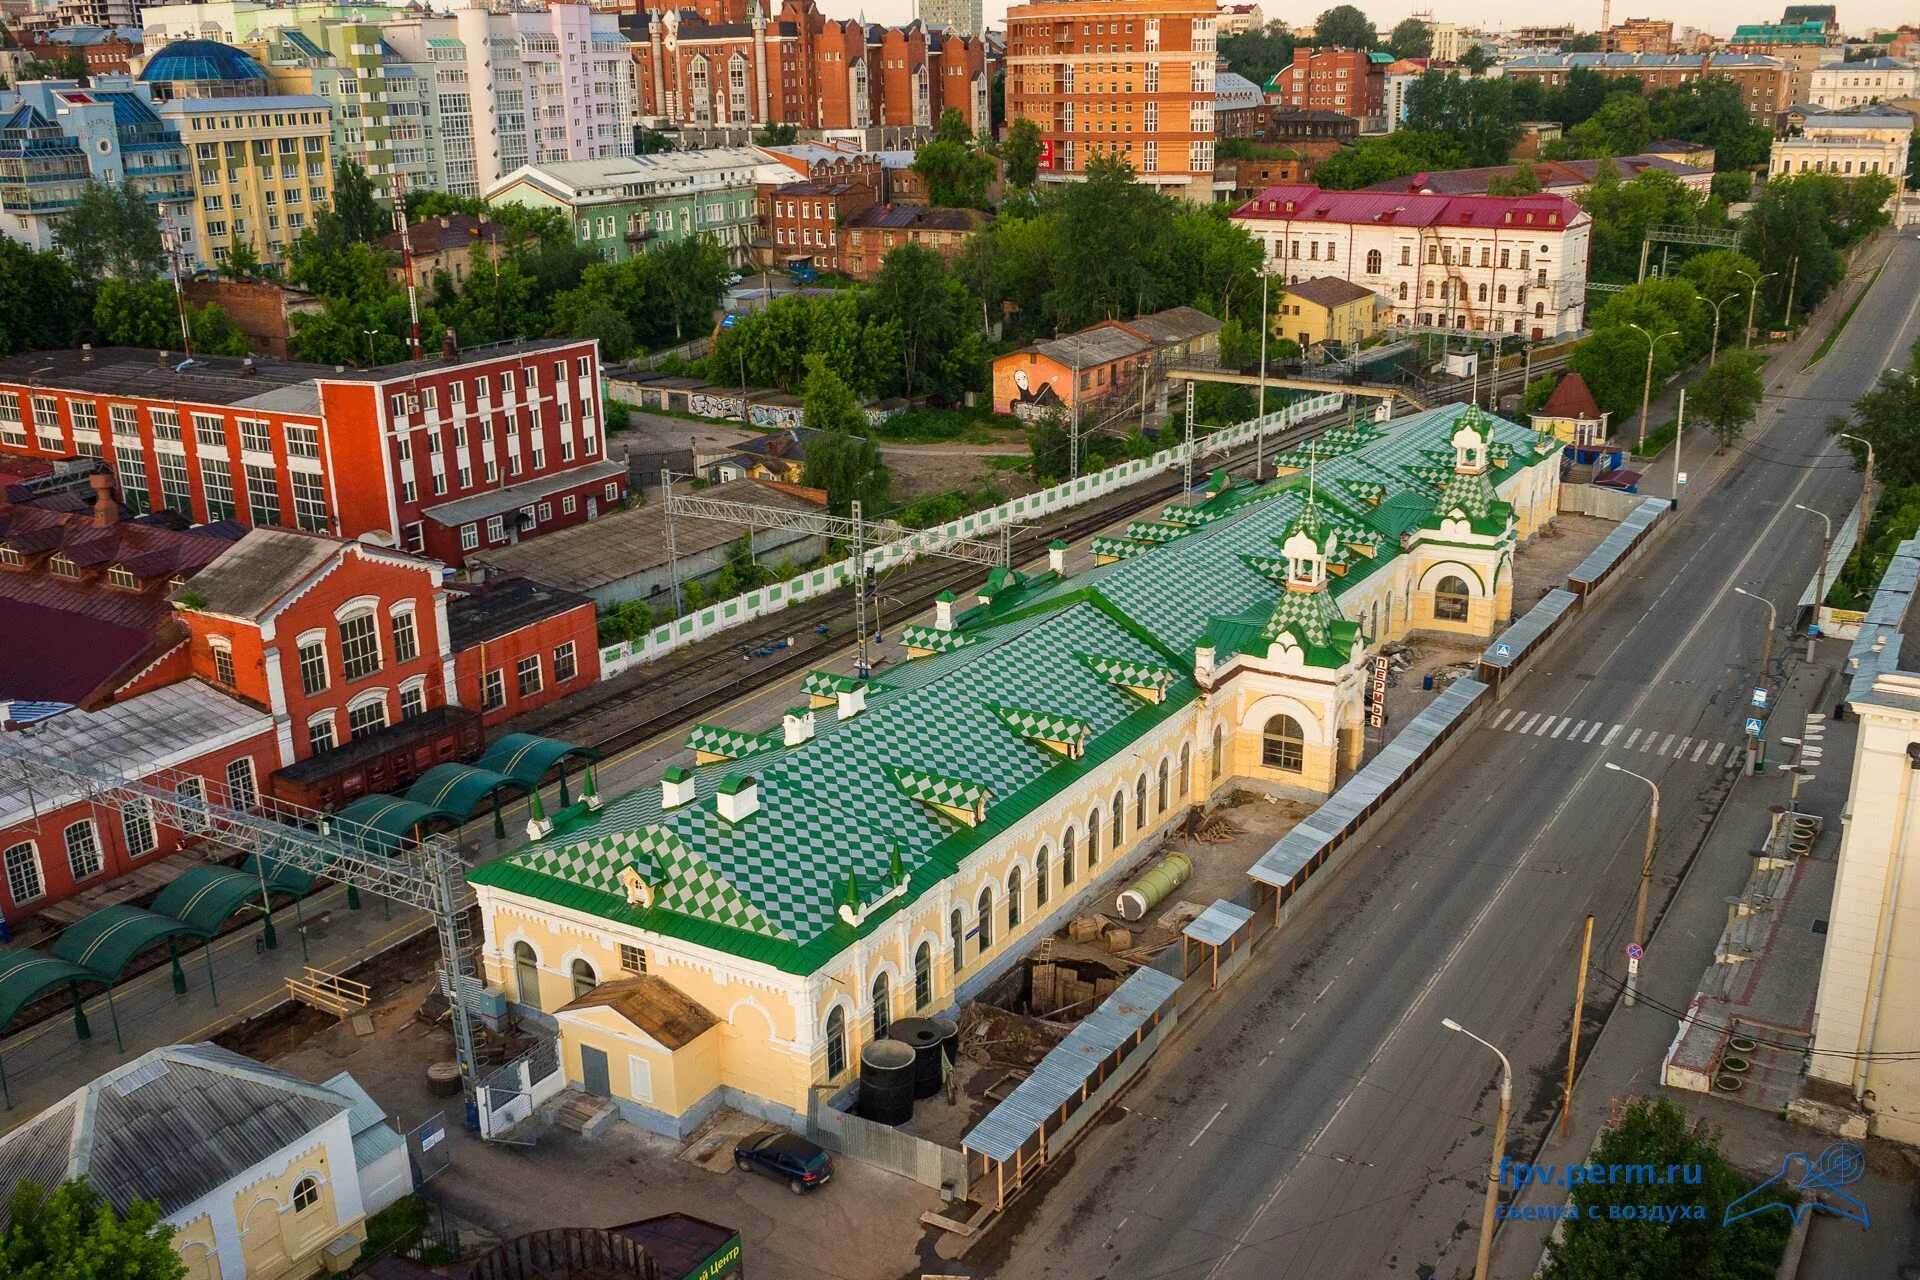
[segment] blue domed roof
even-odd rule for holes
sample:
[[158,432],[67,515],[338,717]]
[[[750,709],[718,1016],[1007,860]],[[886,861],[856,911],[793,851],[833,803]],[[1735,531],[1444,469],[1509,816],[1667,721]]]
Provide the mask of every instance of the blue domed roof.
[[181,40],[167,45],[148,62],[138,78],[144,82],[219,81],[264,81],[269,77],[260,63],[242,50],[218,42],[206,40]]

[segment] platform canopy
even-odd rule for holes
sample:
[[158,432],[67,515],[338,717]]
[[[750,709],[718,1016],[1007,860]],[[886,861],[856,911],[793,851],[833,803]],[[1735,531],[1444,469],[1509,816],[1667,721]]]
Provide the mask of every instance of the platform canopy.
[[405,798],[383,795],[361,797],[342,808],[336,815],[336,836],[371,853],[393,854],[418,831],[437,821],[445,821],[456,825],[466,819],[466,813],[424,804]]
[[270,891],[303,896],[311,889],[316,879],[314,875],[270,855],[264,858],[250,853],[242,863],[239,871],[257,884],[262,877],[262,866],[267,887]]
[[505,735],[490,746],[477,762],[477,768],[496,772],[528,785],[537,785],[555,765],[574,758],[589,762],[598,759],[599,753],[593,749],[530,734],[518,733]]
[[97,975],[69,961],[39,951],[0,949],[0,1029],[9,1025],[20,1010],[50,990],[63,984],[102,981]]
[[433,808],[460,814],[462,819],[469,817],[484,802],[496,799],[508,791],[518,794],[531,790],[534,784],[490,769],[457,763],[442,763],[434,766],[421,775],[405,792],[406,800]]
[[133,959],[154,943],[176,936],[210,937],[211,931],[168,915],[126,904],[116,904],[97,910],[69,926],[49,949],[54,956],[85,968],[93,979],[108,983],[117,982]]
[[204,865],[191,868],[161,890],[151,904],[151,910],[158,914],[172,917],[211,936],[237,911],[250,903],[259,905],[261,896],[261,879],[257,873],[235,870],[222,866]]

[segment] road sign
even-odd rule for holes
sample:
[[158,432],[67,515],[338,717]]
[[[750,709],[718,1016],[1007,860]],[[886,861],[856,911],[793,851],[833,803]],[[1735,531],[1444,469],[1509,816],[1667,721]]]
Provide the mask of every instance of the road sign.
[[1509,644],[1503,642],[1496,644],[1494,651],[1495,656],[1499,658],[1506,658],[1511,656],[1511,648]]
[[1678,474],[1678,484],[1683,486],[1687,484],[1688,482],[1689,473],[1683,471]]
[[1745,732],[1749,737],[1757,738],[1762,735],[1764,728],[1764,721],[1759,717],[1750,717],[1745,718]]
[[1770,700],[1770,694],[1768,689],[1762,686],[1755,686],[1752,691],[1751,700],[1752,705],[1759,708],[1765,708],[1769,706]]
[[1639,960],[1644,954],[1644,949],[1639,943],[1629,943],[1626,948],[1626,955],[1631,960]]

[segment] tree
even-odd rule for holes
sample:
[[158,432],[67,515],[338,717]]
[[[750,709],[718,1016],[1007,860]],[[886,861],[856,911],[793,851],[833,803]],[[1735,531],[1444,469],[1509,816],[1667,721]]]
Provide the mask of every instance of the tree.
[[260,260],[250,241],[239,241],[230,250],[226,261],[221,264],[221,273],[234,280],[249,279],[260,272]]
[[341,231],[348,241],[367,242],[380,238],[392,230],[391,219],[376,198],[371,178],[363,167],[351,159],[342,159],[336,164],[332,212],[339,219]]
[[1233,72],[1263,86],[1279,71],[1292,64],[1295,42],[1287,23],[1272,20],[1260,28],[1218,38],[1217,51]]
[[1464,79],[1456,72],[1427,71],[1408,88],[1406,129],[1452,139],[1466,150],[1471,165],[1504,164],[1521,134],[1521,123],[1513,101],[1513,81],[1503,78],[1488,80]]
[[1649,169],[1624,182],[1612,164],[1603,163],[1588,189],[1575,198],[1593,218],[1591,272],[1593,279],[1617,283],[1637,279],[1643,239],[1651,225],[1710,226],[1719,221],[1717,208],[1669,172]]
[[182,341],[175,292],[170,282],[155,280],[135,282],[116,278],[101,281],[93,306],[93,322],[101,341],[108,345],[179,350]]
[[252,350],[250,342],[224,309],[217,304],[211,303],[204,307],[189,311],[189,328],[196,353],[210,355],[247,356]]
[[[1765,310],[1784,316],[1787,292],[1793,290],[1796,314],[1804,317],[1832,290],[1845,272],[1841,249],[1852,243],[1856,230],[1850,219],[1869,229],[1878,224],[1885,211],[1861,208],[1850,200],[1847,182],[1830,173],[1811,172],[1773,178],[1764,185],[1742,223],[1742,251],[1772,276],[1763,284]],[[1858,184],[1881,176],[1878,192],[1887,193],[1891,188],[1880,174],[1854,180]]]
[[186,1264],[170,1247],[174,1228],[161,1220],[157,1202],[136,1202],[123,1217],[83,1180],[73,1180],[50,1190],[22,1181],[11,1195],[8,1226],[0,1236],[0,1274],[18,1280],[180,1280],[186,1275]]
[[802,484],[827,491],[829,511],[840,516],[849,515],[853,501],[861,501],[867,519],[877,515],[888,488],[888,475],[872,442],[863,435],[868,422],[846,382],[817,353],[807,356],[807,375],[802,394],[802,424],[822,434],[808,438]]
[[1056,248],[1054,288],[1047,299],[1056,321],[1063,329],[1077,329],[1104,319],[1149,312],[1160,300],[1160,272],[1171,234],[1172,210],[1165,198],[1135,181],[1133,170],[1125,162],[1103,155],[1088,161],[1084,181],[1068,185],[1061,195],[1059,233],[1064,239]]
[[1457,63],[1473,77],[1478,78],[1494,65],[1495,59],[1485,45],[1476,42],[1468,44]]
[[1733,443],[1757,414],[1764,392],[1764,385],[1758,370],[1759,359],[1746,350],[1733,350],[1722,355],[1690,389],[1689,399],[1698,414],[1712,426],[1723,449]]
[[[961,123],[962,140],[941,139],[923,145],[916,154],[911,168],[927,181],[929,204],[938,207],[985,208],[987,191],[995,176],[995,166],[991,158],[975,150],[972,137]],[[959,113],[950,109],[946,114],[958,122]]]
[[90,312],[84,294],[67,262],[59,253],[34,251],[0,235],[0,356],[69,346],[74,341],[76,320]]
[[1703,300],[1711,301],[1734,297],[1733,301],[1723,304],[1721,312],[1723,344],[1727,341],[1727,334],[1741,332],[1747,314],[1746,295],[1761,274],[1758,264],[1744,254],[1732,249],[1714,249],[1691,256],[1681,267],[1677,274],[1692,285]]
[[1599,33],[1579,33],[1560,43],[1560,53],[1600,52],[1602,40]]
[[[1602,1167],[1621,1168],[1649,1165],[1679,1171],[1682,1182],[1665,1184],[1625,1180],[1584,1182],[1572,1190],[1571,1201],[1579,1216],[1568,1220],[1560,1238],[1551,1242],[1542,1280],[1599,1280],[1630,1276],[1643,1280],[1756,1280],[1775,1275],[1793,1220],[1787,1212],[1762,1212],[1725,1224],[1726,1207],[1752,1187],[1719,1150],[1717,1135],[1711,1129],[1691,1127],[1685,1112],[1665,1096],[1634,1101],[1616,1126],[1604,1131],[1589,1161]],[[1666,1222],[1651,1214],[1609,1212],[1627,1207],[1681,1204],[1700,1206],[1701,1220]]]
[[798,137],[795,125],[782,123],[770,123],[756,133],[753,140],[756,145],[764,147],[772,147],[793,145]]
[[1465,167],[1471,162],[1469,153],[1458,141],[1442,133],[1403,129],[1381,137],[1366,137],[1319,162],[1314,171],[1314,182],[1327,189],[1352,190],[1425,171]]
[[1031,188],[1037,179],[1038,165],[1041,154],[1041,139],[1038,127],[1030,118],[1018,117],[1009,125],[1005,139],[1001,142],[1000,155],[1005,165],[1006,179],[1010,187]]
[[1373,49],[1378,43],[1377,33],[1373,24],[1360,9],[1350,4],[1342,4],[1322,12],[1315,22],[1315,42],[1317,46],[1365,50]]
[[[1576,344],[1569,357],[1569,366],[1582,375],[1599,407],[1611,414],[1618,430],[1639,408],[1648,353],[1647,340],[1630,328],[1617,326],[1596,330]],[[1658,344],[1654,359],[1654,377],[1656,386],[1674,371],[1672,340]]]
[[158,273],[165,250],[158,215],[142,194],[127,181],[116,186],[90,178],[83,186],[74,205],[60,216],[55,226],[55,244],[70,261],[78,278],[98,280],[109,276],[130,280],[146,280]]
[[1642,153],[1654,137],[1655,127],[1647,100],[1637,94],[1613,94],[1604,101],[1594,115],[1570,129],[1564,137],[1550,144],[1545,153],[1548,159],[1565,160],[1624,156]]
[[1426,58],[1431,54],[1432,38],[1431,30],[1427,23],[1419,18],[1409,17],[1396,25],[1388,39],[1388,48],[1396,59]]
[[950,401],[978,385],[989,358],[987,347],[973,322],[974,303],[963,284],[948,273],[939,254],[922,246],[907,244],[889,251],[864,300],[872,320],[890,329],[899,350],[900,392],[909,397],[928,393]]
[[1524,162],[1515,167],[1512,173],[1495,175],[1488,180],[1487,195],[1518,196],[1537,193],[1542,190],[1537,170],[1531,162]]
[[1527,417],[1540,411],[1551,397],[1560,379],[1551,373],[1536,378],[1526,384],[1518,413],[1523,417]]
[[35,59],[27,61],[22,68],[21,79],[26,80],[46,79],[74,81],[84,86],[88,83],[88,69],[84,54],[76,49],[52,60]]
[[[1058,413],[1047,413],[1034,420],[1028,429],[1027,435],[1035,482],[1045,485],[1057,483],[1073,474],[1071,464],[1072,437]],[[1087,441],[1081,440],[1082,463],[1085,461]]]
[[[1920,484],[1920,376],[1920,342],[1910,352],[1906,371],[1889,370],[1882,372],[1874,385],[1855,400],[1851,417],[1836,417],[1829,422],[1829,432],[1847,432],[1861,437],[1873,446],[1877,475],[1889,490]],[[1864,461],[1865,451],[1849,440],[1845,445],[1854,452],[1856,468]]]

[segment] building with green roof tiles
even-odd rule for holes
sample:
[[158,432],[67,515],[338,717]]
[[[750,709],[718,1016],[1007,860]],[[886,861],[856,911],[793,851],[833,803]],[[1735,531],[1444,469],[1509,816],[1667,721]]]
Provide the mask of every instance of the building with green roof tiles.
[[[785,1121],[804,1115],[809,1089],[849,1078],[860,1047],[899,1016],[950,1009],[1017,961],[1025,939],[1111,891],[1126,862],[1219,791],[1243,787],[1299,796],[1325,795],[1363,758],[1366,664],[1378,643],[1424,630],[1490,636],[1510,611],[1513,549],[1558,510],[1558,443],[1469,407],[1447,406],[1392,423],[1341,430],[1328,446],[1288,456],[1269,480],[1214,484],[1192,504],[1160,513],[1152,537],[1079,572],[995,573],[970,600],[943,600],[934,623],[902,632],[913,656],[877,684],[814,671],[801,683],[808,701],[762,731],[698,724],[659,784],[555,814],[550,833],[472,874],[486,927],[485,976],[535,1019],[556,1015],[570,1074],[591,1054],[633,1058],[632,1070],[606,1072],[619,1106],[647,1127],[683,1134],[721,1102]],[[601,1009],[589,1020],[563,1008],[603,980],[650,974],[711,1015],[711,1044],[673,1047]]]

